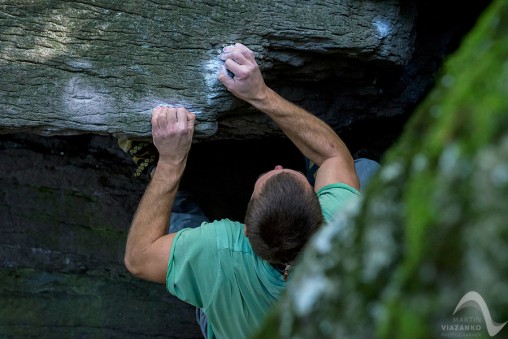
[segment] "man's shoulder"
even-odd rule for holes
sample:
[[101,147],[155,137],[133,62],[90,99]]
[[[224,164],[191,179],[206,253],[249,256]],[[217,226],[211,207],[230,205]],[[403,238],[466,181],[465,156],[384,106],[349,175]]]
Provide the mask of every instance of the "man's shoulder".
[[333,217],[349,204],[353,203],[358,200],[360,196],[360,192],[356,189],[346,184],[342,183],[333,183],[335,184],[330,184],[323,187],[317,192],[317,194],[322,210],[323,215],[326,221],[330,221]]
[[199,227],[193,228],[185,228],[179,231],[174,239],[174,243],[182,243],[184,242],[191,246],[195,245],[202,246],[206,245],[211,248],[215,248],[219,249],[224,248],[241,248],[245,247],[247,240],[244,233],[244,226],[242,223],[228,219],[221,219],[208,222],[203,222]]
[[218,236],[223,236],[229,234],[236,234],[243,231],[244,226],[242,223],[228,219],[224,219],[216,220],[208,222],[204,222],[200,227],[213,229]]
[[341,195],[347,195],[360,196],[360,192],[355,188],[347,184],[339,182],[335,183],[329,184],[319,189],[317,193],[318,197],[328,194]]
[[208,222],[203,223],[202,227],[203,226],[212,227],[228,229],[236,230],[237,227],[243,227],[243,224],[237,221],[234,221],[227,218],[224,219],[216,220]]
[[244,224],[240,222],[229,220],[231,219],[223,219],[219,220],[216,220],[208,223],[204,223],[201,227],[210,227],[214,228],[217,242],[218,249],[226,249],[234,251],[251,251],[250,244],[244,233]]

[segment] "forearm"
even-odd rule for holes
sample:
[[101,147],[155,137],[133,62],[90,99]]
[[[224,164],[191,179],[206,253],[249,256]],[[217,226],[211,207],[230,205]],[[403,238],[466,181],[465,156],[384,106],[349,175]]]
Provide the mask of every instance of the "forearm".
[[143,255],[152,244],[158,239],[166,234],[168,230],[170,213],[173,205],[183,171],[184,165],[178,166],[163,164],[159,163],[149,184],[141,200],[134,217],[129,233],[126,246],[126,256],[132,267],[143,261]]
[[[218,79],[230,91],[237,97],[249,103],[272,118],[275,122],[305,156],[320,167],[316,179],[315,190],[330,183],[342,182],[359,189],[359,184],[352,157],[347,147],[333,129],[320,119],[286,100],[266,86],[252,51],[242,44],[237,43],[234,45],[226,46],[220,56],[225,65],[220,69]],[[227,71],[234,73],[232,78]]]
[[266,86],[265,94],[260,98],[248,102],[274,120],[274,121],[305,156],[315,163],[320,165],[327,159],[335,157],[340,157],[347,161],[352,161],[351,155],[347,147],[344,143],[331,127],[321,120],[300,107],[286,100]]

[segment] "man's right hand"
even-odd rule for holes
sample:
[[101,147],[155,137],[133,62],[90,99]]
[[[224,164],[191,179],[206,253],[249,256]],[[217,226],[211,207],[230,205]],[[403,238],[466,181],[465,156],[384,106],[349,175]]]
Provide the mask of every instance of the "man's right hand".
[[[242,44],[238,43],[234,45],[225,46],[220,56],[221,59],[225,61],[224,66],[220,68],[218,79],[229,91],[237,97],[250,103],[255,106],[266,99],[268,92],[268,88],[265,83],[259,68],[255,60],[254,53],[248,48]],[[228,75],[226,69],[235,75],[232,77]]]

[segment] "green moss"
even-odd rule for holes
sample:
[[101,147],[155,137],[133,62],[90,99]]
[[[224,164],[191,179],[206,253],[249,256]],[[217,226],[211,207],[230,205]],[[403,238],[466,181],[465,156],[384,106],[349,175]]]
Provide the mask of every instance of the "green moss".
[[[342,221],[327,226],[339,230],[329,239],[333,247],[325,258],[315,254],[320,248],[309,246],[290,286],[275,315],[269,318],[267,327],[279,337],[310,337],[310,332],[320,337],[434,338],[441,336],[443,325],[451,322],[455,306],[467,291],[476,290],[484,297],[496,321],[508,321],[508,286],[504,282],[508,277],[508,230],[506,226],[506,208],[508,201],[508,66],[508,2],[500,0],[493,2],[455,54],[448,59],[436,87],[415,113],[398,143],[387,155],[380,174],[374,180],[357,212]],[[323,295],[315,300],[316,307],[308,314],[302,315],[289,306],[292,298],[298,298],[297,283],[317,270],[321,266],[326,267],[326,277],[336,283],[337,292]],[[367,280],[364,273],[371,264],[370,259],[384,262],[377,271],[370,272]],[[337,329],[333,335],[323,331],[322,327]],[[288,327],[276,326],[291,318]],[[369,256],[369,251],[376,253],[377,257]],[[301,329],[300,322],[308,328]],[[486,329],[478,335],[486,335]]]

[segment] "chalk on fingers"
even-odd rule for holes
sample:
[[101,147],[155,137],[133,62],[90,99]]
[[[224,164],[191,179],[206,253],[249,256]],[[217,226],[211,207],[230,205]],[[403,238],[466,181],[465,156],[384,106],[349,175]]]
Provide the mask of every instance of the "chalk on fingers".
[[234,78],[235,74],[226,68],[225,65],[221,65],[219,71],[220,73],[224,73],[226,75],[230,78]]

